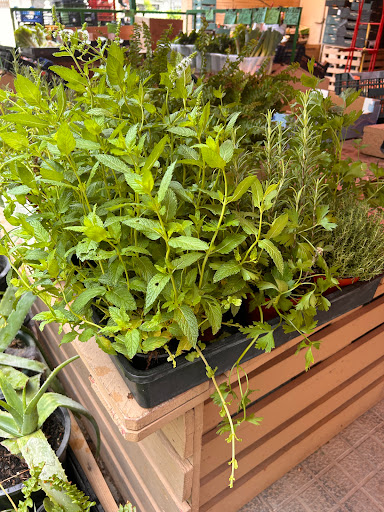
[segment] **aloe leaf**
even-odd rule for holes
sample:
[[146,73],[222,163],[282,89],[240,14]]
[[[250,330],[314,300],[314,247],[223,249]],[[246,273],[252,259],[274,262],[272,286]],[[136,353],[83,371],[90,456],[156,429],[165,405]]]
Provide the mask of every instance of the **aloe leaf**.
[[7,402],[8,406],[12,407],[12,408],[21,419],[23,416],[23,404],[21,400],[18,396],[16,392],[8,381],[4,373],[0,371],[0,387],[3,393],[6,402]]
[[59,407],[64,407],[77,414],[85,416],[92,424],[95,430],[97,438],[97,452],[99,452],[100,446],[100,432],[97,423],[91,413],[80,404],[68,397],[57,393],[45,393],[38,403],[37,407],[39,419],[38,422],[39,428],[50,415]]
[[25,318],[36,298],[31,292],[27,292],[21,296],[17,303],[16,307],[9,315],[7,319],[6,325],[0,329],[0,352],[3,352],[10,344],[16,336]]
[[9,286],[4,293],[2,298],[0,302],[0,316],[8,317],[10,314],[12,312],[15,300],[15,293],[18,289],[15,287]]
[[20,453],[19,446],[18,448],[17,438],[13,438],[15,439],[7,439],[1,442],[1,443],[8,451],[14,455],[19,455]]
[[56,488],[46,481],[54,477],[57,477],[67,483],[67,478],[59,460],[49,444],[42,431],[38,430],[32,434],[18,439],[17,442],[22,455],[29,467],[36,467],[43,464],[42,470],[39,476],[39,482],[42,488],[51,501],[67,512],[81,512],[80,506],[72,501],[71,497],[62,490]]
[[38,361],[28,359],[14,355],[4,353],[0,353],[0,365],[3,365],[22,369],[29,370],[40,373],[46,369],[46,365]]
[[24,389],[25,400],[25,404],[28,405],[40,388],[40,386],[41,374],[37,374],[29,378],[28,382],[25,388]]
[[18,428],[17,424],[12,415],[5,411],[0,411],[0,436],[7,438],[20,437],[20,432]]
[[52,371],[47,379],[36,394],[31,400],[28,405],[25,411],[25,414],[29,414],[35,408],[36,408],[39,401],[46,391],[50,385],[52,381],[60,371],[62,369],[68,364],[80,357],[77,355],[63,362],[62,364],[58,366]]
[[10,366],[4,366],[0,365],[0,371],[2,371],[6,377],[11,386],[16,390],[22,390],[28,382],[28,376],[16,369]]

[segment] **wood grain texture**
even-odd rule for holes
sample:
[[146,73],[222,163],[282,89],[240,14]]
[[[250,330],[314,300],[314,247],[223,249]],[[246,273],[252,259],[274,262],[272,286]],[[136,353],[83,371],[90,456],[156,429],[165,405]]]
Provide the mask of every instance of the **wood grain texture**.
[[244,477],[236,481],[233,489],[227,488],[210,501],[200,507],[200,512],[236,512],[256,495],[273,483],[328,441],[363,413],[384,398],[384,375],[374,382],[336,410],[320,421],[307,431],[300,433],[294,440],[263,463],[247,473]]
[[[377,328],[327,359],[308,372],[304,372],[295,379],[280,387],[284,383],[277,379],[275,374],[274,387],[279,389],[265,398],[248,408],[248,413],[254,413],[256,417],[264,417],[260,426],[256,427],[249,423],[243,423],[238,430],[242,442],[238,444],[238,453],[245,449],[251,444],[265,435],[323,396],[337,387],[377,359],[384,355],[384,324]],[[203,436],[203,451],[201,471],[202,479],[218,466],[225,463],[230,457],[230,445],[226,446],[222,439],[212,430]]]
[[192,409],[174,419],[162,427],[163,432],[169,440],[176,451],[183,458],[190,458],[193,454],[193,444],[194,422],[194,414]]
[[[237,457],[239,468],[236,472],[236,478],[240,479],[257,466],[268,460],[297,437],[297,433],[307,431],[312,428],[321,420],[355,396],[363,389],[381,377],[384,373],[384,355],[379,361],[375,361],[352,377],[286,421],[278,423],[278,426],[246,448]],[[226,463],[215,468],[201,483],[201,503],[205,503],[213,499],[218,493],[219,489],[224,490],[228,483],[229,470]],[[298,398],[292,393],[285,398],[291,403]],[[279,411],[275,411],[276,416]]]
[[[296,338],[268,354],[264,354],[242,365],[248,374],[251,389],[258,390],[250,396],[255,400],[272,391],[275,387],[284,383],[303,372],[305,365],[304,352],[295,355],[297,345],[301,338]],[[383,313],[384,301],[384,296],[377,299],[363,309],[359,308],[338,319],[332,323],[322,328],[309,338],[313,341],[321,341],[320,349],[313,352],[316,364],[329,357],[349,344],[358,337],[381,324],[384,319]],[[204,420],[204,434],[212,430],[212,436],[215,437],[214,431],[219,420],[218,407],[211,400],[207,400],[205,405]],[[236,402],[229,408],[231,413],[236,413]],[[239,391],[236,383],[233,388],[235,392]],[[258,365],[263,360],[264,364]]]
[[105,480],[82,432],[73,414],[70,411],[71,423],[71,433],[69,443],[79,463],[102,506],[106,510],[116,511],[117,505]]
[[200,485],[201,467],[202,445],[203,425],[204,405],[200,404],[193,409],[194,417],[194,427],[193,450],[193,456],[189,459],[193,466],[194,470],[193,477],[191,501],[190,501],[192,508],[192,512],[199,512],[200,508]]

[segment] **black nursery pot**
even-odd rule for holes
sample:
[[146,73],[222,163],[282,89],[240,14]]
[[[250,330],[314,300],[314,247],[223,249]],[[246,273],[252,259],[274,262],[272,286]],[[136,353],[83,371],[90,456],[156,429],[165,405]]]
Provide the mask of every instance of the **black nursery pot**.
[[[171,363],[144,370],[140,370],[134,367],[131,362],[120,353],[115,356],[111,356],[134,398],[144,408],[154,407],[208,380],[204,364],[199,357],[192,362],[188,361],[182,356],[177,359],[177,365],[174,369]],[[325,324],[355,308],[370,302],[373,298],[382,276],[379,276],[368,282],[358,282],[341,290],[337,290],[327,297],[332,304],[329,311],[319,311],[315,318],[319,325]],[[239,332],[209,344],[204,351],[205,357],[212,368],[217,367],[216,376],[221,374],[230,369],[252,340]],[[274,338],[276,347],[280,346],[297,336],[297,332],[285,333],[281,326],[276,329]],[[265,352],[252,347],[241,361],[245,362]],[[274,327],[279,323],[279,319],[273,319],[268,322]]]
[[[64,408],[59,408],[52,414],[57,417],[57,421],[64,425],[64,434],[59,447],[56,452],[56,454],[62,464],[65,462],[67,449],[69,441],[71,429],[71,423],[68,411]],[[18,505],[19,501],[23,500],[24,496],[22,492],[23,483],[7,488],[5,488],[6,492],[15,504]],[[0,510],[11,509],[11,504],[6,494],[0,488]],[[32,499],[36,505],[40,505],[45,497],[45,493],[43,491],[39,491],[32,494]]]
[[9,261],[4,255],[0,255],[0,292],[4,292],[6,290],[7,286],[6,277],[11,267]]

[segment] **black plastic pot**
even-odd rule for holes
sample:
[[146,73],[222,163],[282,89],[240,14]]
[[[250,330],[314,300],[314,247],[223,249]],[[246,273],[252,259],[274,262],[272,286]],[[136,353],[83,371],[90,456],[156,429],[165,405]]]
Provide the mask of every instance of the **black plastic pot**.
[[[121,354],[112,357],[132,394],[138,403],[145,408],[151,408],[170,399],[207,380],[206,369],[200,358],[196,359],[192,362],[188,361],[183,357],[177,358],[177,365],[174,369],[171,364],[164,364],[148,370],[138,370]],[[381,279],[381,275],[372,280],[367,282],[358,282],[341,290],[331,293],[327,298],[331,301],[332,305],[329,311],[319,311],[315,318],[320,326],[336,318],[361,305],[367,304],[372,300]],[[216,376],[230,369],[243,352],[251,340],[242,333],[238,332],[228,337],[218,340],[206,347],[204,354],[212,368],[217,367]],[[280,346],[297,336],[296,332],[285,334],[281,326],[276,329],[274,337],[276,347]],[[265,352],[252,347],[243,359],[243,363]],[[274,327],[278,324],[278,319],[274,319],[268,322]]]
[[4,255],[0,255],[0,292],[4,292],[6,290],[7,286],[6,277],[11,267],[9,261]]
[[[64,426],[64,435],[56,454],[62,464],[65,463],[70,435],[71,429],[71,423],[68,411],[64,408],[59,408],[53,413]],[[22,492],[23,483],[5,489],[7,493],[16,505],[22,500],[25,498]],[[5,510],[10,508],[10,501],[4,491],[0,489],[0,510]],[[41,503],[45,496],[44,491],[40,491],[32,494],[32,499],[38,507]]]

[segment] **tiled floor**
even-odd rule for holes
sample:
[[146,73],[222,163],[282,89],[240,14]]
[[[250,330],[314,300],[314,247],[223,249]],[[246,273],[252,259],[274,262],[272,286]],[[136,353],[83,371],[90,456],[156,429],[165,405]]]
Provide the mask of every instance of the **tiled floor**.
[[240,512],[384,512],[384,400],[383,400],[309,457],[243,507]]

